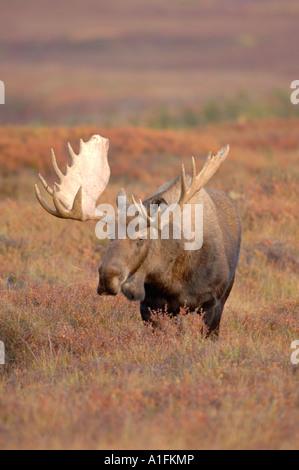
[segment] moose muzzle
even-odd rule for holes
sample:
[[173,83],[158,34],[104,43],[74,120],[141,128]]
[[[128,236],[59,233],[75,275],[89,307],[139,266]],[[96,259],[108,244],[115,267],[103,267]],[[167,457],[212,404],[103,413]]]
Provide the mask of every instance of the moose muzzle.
[[120,291],[123,283],[125,279],[123,272],[119,267],[115,266],[106,266],[108,267],[102,265],[99,269],[99,283],[97,291],[99,295],[117,295]]

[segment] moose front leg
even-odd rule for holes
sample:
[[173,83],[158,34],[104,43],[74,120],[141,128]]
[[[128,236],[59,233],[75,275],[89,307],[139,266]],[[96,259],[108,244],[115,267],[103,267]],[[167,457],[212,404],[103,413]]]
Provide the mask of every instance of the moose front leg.
[[142,319],[145,322],[150,322],[151,320],[151,310],[147,305],[145,302],[141,302],[140,305],[140,311]]
[[159,313],[164,312],[172,316],[168,311],[167,304],[166,306],[165,304],[163,308],[155,307],[151,306],[153,307],[148,306],[145,302],[141,302],[140,305],[140,311],[142,319],[145,324],[149,324],[155,329],[160,326],[159,325]]
[[140,271],[138,271],[127,279],[125,283],[123,284],[121,289],[124,295],[130,300],[135,300],[143,301],[145,297],[145,293],[144,282],[145,276],[141,269]]

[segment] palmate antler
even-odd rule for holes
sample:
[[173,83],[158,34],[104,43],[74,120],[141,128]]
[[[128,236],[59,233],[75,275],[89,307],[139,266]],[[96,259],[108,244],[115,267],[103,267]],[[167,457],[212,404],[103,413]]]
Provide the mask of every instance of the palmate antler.
[[40,180],[44,188],[52,197],[55,208],[52,208],[41,195],[39,188],[35,185],[36,196],[39,202],[47,212],[56,217],[82,221],[93,220],[99,220],[99,217],[95,216],[95,211],[99,197],[105,189],[109,181],[110,175],[110,169],[107,158],[109,146],[109,140],[98,135],[95,135],[86,143],[80,140],[80,150],[78,155],[76,155],[69,143],[68,148],[71,160],[71,166],[67,166],[67,170],[65,176],[58,167],[53,149],[51,151],[51,158],[54,171],[59,179],[59,183],[54,183],[54,189],[50,188],[47,183],[41,175],[39,175]]
[[194,157],[192,157],[192,181],[188,190],[187,187],[185,172],[185,168],[182,163],[181,176],[181,194],[178,203],[178,205],[182,207],[184,204],[188,204],[193,197],[204,187],[217,171],[222,164],[226,158],[229,152],[230,148],[228,144],[227,146],[223,148],[214,156],[210,152],[203,167],[201,171],[197,176],[196,171],[196,165]]
[[[217,171],[228,155],[230,147],[228,145],[223,148],[214,156],[210,152],[204,165],[200,173],[197,174],[195,159],[192,156],[192,179],[190,187],[188,189],[187,187],[185,168],[182,163],[181,176],[181,191],[179,199],[177,203],[180,208],[182,208],[184,204],[189,204],[193,197],[204,187]],[[132,198],[133,202],[140,215],[146,218],[149,224],[155,223],[155,219],[151,218],[146,208],[141,201],[137,203],[133,195]],[[174,216],[173,212],[171,212],[170,217],[162,222],[162,216],[161,209],[159,206],[157,213],[158,225],[158,229],[162,230],[164,226],[172,221]]]

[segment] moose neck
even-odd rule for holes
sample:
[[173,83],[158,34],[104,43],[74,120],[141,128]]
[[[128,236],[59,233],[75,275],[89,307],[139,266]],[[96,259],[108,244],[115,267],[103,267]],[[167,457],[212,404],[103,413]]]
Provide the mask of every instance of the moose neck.
[[144,280],[146,284],[158,290],[170,292],[180,291],[181,287],[182,279],[190,275],[192,268],[192,252],[186,252],[184,249],[184,244],[183,240],[177,240],[171,239],[167,240],[159,239],[157,240],[151,240],[151,246],[149,251],[150,257],[146,263],[141,268],[145,275]]

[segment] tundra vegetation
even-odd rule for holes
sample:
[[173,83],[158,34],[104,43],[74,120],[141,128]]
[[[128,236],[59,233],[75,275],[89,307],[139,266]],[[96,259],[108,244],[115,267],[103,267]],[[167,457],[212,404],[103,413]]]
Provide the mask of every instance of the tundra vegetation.
[[[0,447],[20,449],[41,448],[54,449],[242,449],[290,449],[298,447],[299,389],[299,367],[290,362],[292,340],[298,339],[298,160],[299,156],[298,117],[288,120],[262,120],[249,123],[223,123],[187,130],[156,130],[86,126],[50,128],[44,127],[29,128],[6,127],[0,129],[1,168],[0,185],[0,290],[1,294],[0,337],[6,347],[6,364],[0,366]],[[161,314],[156,317],[156,330],[140,321],[139,302],[130,302],[121,294],[114,297],[98,297],[97,292],[97,270],[109,242],[97,240],[94,232],[95,222],[80,223],[50,218],[38,205],[33,190],[38,169],[52,185],[54,178],[48,149],[55,147],[59,167],[64,168],[67,161],[65,142],[69,140],[76,152],[80,136],[86,141],[94,134],[105,135],[110,141],[109,161],[111,169],[109,191],[105,191],[105,202],[114,204],[120,186],[144,199],[166,181],[174,179],[182,162],[187,166],[193,154],[202,164],[209,149],[217,150],[228,142],[231,148],[229,157],[209,185],[227,192],[238,206],[243,226],[241,253],[234,287],[224,309],[219,339],[215,341],[202,337],[202,317],[182,310],[176,319]]]

